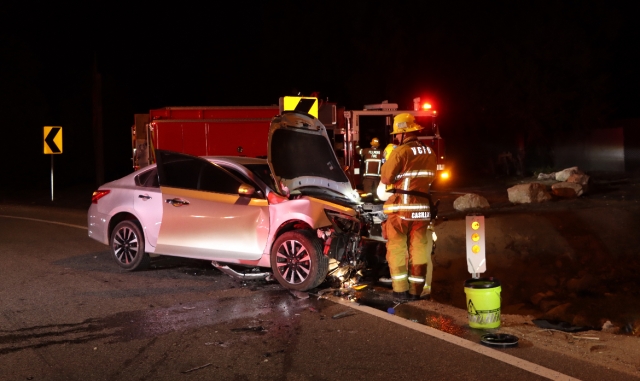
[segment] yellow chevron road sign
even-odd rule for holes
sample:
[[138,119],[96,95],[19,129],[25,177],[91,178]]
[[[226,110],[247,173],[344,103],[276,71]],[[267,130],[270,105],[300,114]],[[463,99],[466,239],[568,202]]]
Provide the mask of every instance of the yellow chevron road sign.
[[318,119],[318,99],[314,97],[303,97],[285,96],[283,102],[283,111],[292,111],[303,112],[311,115]]
[[62,127],[56,126],[44,126],[44,154],[62,154]]

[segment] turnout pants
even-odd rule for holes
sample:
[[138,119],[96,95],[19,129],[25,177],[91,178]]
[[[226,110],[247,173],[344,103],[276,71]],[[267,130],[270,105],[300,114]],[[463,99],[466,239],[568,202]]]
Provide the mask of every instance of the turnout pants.
[[395,292],[409,291],[412,295],[422,295],[427,275],[427,265],[430,260],[432,245],[432,234],[428,229],[429,221],[411,221],[401,219],[399,214],[389,214],[385,226],[387,237],[387,259],[392,280],[392,287]]
[[378,200],[377,192],[377,188],[380,181],[380,177],[372,176],[364,176],[363,179],[363,192],[372,194],[374,200]]

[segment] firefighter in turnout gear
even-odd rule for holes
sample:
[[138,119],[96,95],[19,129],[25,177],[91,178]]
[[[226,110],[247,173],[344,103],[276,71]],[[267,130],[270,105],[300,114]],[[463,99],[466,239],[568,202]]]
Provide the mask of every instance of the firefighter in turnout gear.
[[429,227],[431,220],[429,191],[436,174],[436,158],[432,150],[418,140],[418,133],[423,127],[415,123],[415,119],[410,113],[395,115],[392,134],[398,136],[400,144],[391,153],[382,167],[380,182],[386,186],[391,195],[384,204],[383,210],[388,216],[385,226],[387,241],[387,259],[391,275],[394,297],[403,300],[419,300],[424,288],[427,275],[427,266],[431,266],[430,260],[433,242],[432,233]]
[[379,142],[378,138],[373,138],[371,141],[371,148],[361,149],[360,154],[362,161],[363,191],[373,196],[374,201],[378,201],[376,191],[380,178],[380,171],[382,163],[382,152],[379,148]]

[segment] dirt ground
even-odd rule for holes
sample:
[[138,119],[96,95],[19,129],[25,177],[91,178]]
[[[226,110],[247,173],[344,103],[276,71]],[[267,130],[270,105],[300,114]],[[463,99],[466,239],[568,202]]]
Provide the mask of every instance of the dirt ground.
[[[638,250],[640,243],[640,176],[631,174],[592,174],[588,193],[576,199],[557,199],[537,204],[513,205],[508,200],[507,188],[518,183],[539,182],[535,178],[515,179],[487,179],[471,184],[455,184],[435,190],[441,202],[436,230],[438,237],[434,265],[432,302],[422,302],[424,306],[458,318],[462,321],[467,320],[464,281],[471,278],[466,266],[465,215],[475,212],[485,215],[487,271],[480,276],[497,278],[501,284],[502,332],[516,334],[524,343],[542,345],[553,350],[598,362],[640,376],[640,261]],[[464,193],[474,193],[484,196],[492,206],[487,209],[460,212],[453,209],[453,201]],[[544,329],[534,325],[533,319],[549,321],[551,329]],[[566,330],[583,331],[570,333]],[[553,182],[542,182],[549,186]]]

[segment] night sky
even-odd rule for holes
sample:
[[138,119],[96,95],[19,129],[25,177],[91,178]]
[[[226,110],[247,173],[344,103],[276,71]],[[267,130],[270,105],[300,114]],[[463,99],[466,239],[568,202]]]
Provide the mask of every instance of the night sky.
[[101,75],[106,181],[118,178],[131,171],[130,132],[134,114],[167,106],[276,105],[280,96],[314,92],[349,109],[361,109],[363,105],[388,100],[410,109],[415,96],[430,100],[441,115],[439,122],[450,156],[462,168],[472,152],[489,157],[506,150],[514,150],[518,138],[526,141],[531,168],[552,165],[544,151],[555,132],[603,128],[616,120],[640,117],[640,96],[638,7],[624,2],[584,1],[402,2],[374,1],[319,2],[281,1],[255,4],[210,2],[208,6],[177,3],[132,7],[102,3],[65,7],[55,4],[2,7],[0,30],[0,86],[3,146],[0,165],[3,187],[45,187],[49,184],[50,158],[42,153],[42,126],[51,125],[64,127],[64,153],[55,157],[57,185],[95,182],[94,146],[92,132],[92,92],[94,69]]

